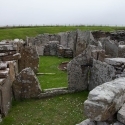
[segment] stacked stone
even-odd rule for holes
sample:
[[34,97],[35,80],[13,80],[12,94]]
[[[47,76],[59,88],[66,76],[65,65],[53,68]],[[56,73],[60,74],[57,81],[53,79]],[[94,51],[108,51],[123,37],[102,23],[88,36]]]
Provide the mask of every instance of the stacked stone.
[[115,78],[124,77],[125,77],[125,58],[105,58],[105,62],[114,67],[115,71]]
[[59,43],[59,41],[49,41],[46,45],[45,43],[44,50],[44,54],[42,55],[49,56],[57,56],[57,50]]
[[73,57],[73,51],[69,48],[64,48],[64,47],[60,45],[59,47],[58,45],[58,50],[57,51],[58,57],[71,58]]
[[17,65],[17,61],[20,57],[20,53],[17,52],[17,45],[16,47],[13,43],[13,41],[3,41],[1,42],[0,43],[0,98],[1,102],[0,103],[0,109],[2,116],[6,116],[11,106],[12,96],[12,82],[14,81],[16,73],[18,72]]
[[108,82],[96,87],[96,88],[91,91],[90,92],[88,98],[84,103],[84,113],[89,119],[84,121],[78,125],[84,125],[88,124],[99,125],[103,124],[107,125],[111,124],[115,125],[117,123],[118,125],[122,125],[125,124],[125,115],[124,111],[125,107],[124,101],[125,103],[125,95],[124,90],[125,92],[125,78],[119,78],[112,81]]
[[110,36],[112,40],[117,40],[118,42],[123,41],[125,41],[125,31],[123,30],[117,30],[119,31],[110,32]]

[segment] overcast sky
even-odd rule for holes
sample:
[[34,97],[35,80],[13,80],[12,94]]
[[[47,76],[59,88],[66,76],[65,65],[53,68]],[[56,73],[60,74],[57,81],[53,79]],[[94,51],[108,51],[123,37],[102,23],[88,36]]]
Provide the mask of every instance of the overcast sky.
[[57,25],[55,24],[62,25],[90,25],[116,25],[125,26],[125,0],[0,0],[0,26],[13,25]]

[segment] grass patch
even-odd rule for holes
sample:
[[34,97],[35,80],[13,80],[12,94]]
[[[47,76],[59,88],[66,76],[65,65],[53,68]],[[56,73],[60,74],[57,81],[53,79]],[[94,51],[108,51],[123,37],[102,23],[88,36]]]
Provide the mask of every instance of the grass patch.
[[67,73],[66,71],[62,71],[58,69],[58,65],[62,62],[69,61],[72,59],[70,58],[71,59],[67,58],[60,58],[52,56],[40,56],[39,68],[39,72],[44,73],[56,73],[53,75],[37,75],[38,78],[41,85],[42,90],[43,89],[51,88],[66,87],[67,87],[68,83],[67,77]]
[[13,100],[13,105],[9,112],[8,116],[4,118],[2,123],[0,125],[74,125],[84,120],[85,118],[83,110],[83,104],[86,99],[88,95],[88,91],[84,91],[84,92],[69,94],[58,96],[51,98],[39,100],[33,100],[35,99],[29,100],[24,100],[20,102],[14,101]]
[[26,37],[26,36],[33,37],[39,34],[47,33],[51,33],[52,34],[61,32],[72,31],[77,29],[84,30],[100,30],[107,31],[122,30],[124,29],[125,31],[125,27],[119,27],[103,26],[41,26],[35,27],[35,26],[33,27],[12,27],[6,28],[8,27],[2,28],[0,28],[0,41],[6,39],[16,39],[14,38],[24,39],[25,41]]

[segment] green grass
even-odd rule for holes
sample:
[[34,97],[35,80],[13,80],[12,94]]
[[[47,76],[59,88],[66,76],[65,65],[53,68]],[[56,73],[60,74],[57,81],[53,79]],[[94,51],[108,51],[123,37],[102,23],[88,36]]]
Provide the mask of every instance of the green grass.
[[58,65],[62,62],[68,61],[68,62],[72,59],[66,58],[60,58],[52,56],[41,56],[40,59],[39,65],[40,64],[39,68],[39,72],[44,73],[56,73],[53,75],[37,75],[38,78],[41,85],[42,90],[43,89],[52,88],[64,87],[67,87],[68,83],[67,78],[67,73],[66,71],[62,71],[58,69]]
[[15,28],[17,27],[7,28],[0,28],[0,41],[6,39],[16,39],[14,38],[24,39],[25,41],[26,37],[26,36],[33,37],[39,34],[48,33],[54,34],[55,33],[70,31],[78,29],[85,30],[96,30],[111,31],[121,29],[125,29],[125,27],[118,27],[102,26],[41,26],[35,27],[35,26],[33,27],[19,27]]
[[13,101],[13,105],[9,112],[9,114],[4,118],[2,123],[0,125],[74,125],[83,121],[85,118],[83,110],[83,104],[86,99],[86,98],[88,95],[88,91],[84,91],[84,92],[69,94],[58,96],[52,98],[37,100],[31,99],[33,100],[22,100],[21,102],[19,101]]

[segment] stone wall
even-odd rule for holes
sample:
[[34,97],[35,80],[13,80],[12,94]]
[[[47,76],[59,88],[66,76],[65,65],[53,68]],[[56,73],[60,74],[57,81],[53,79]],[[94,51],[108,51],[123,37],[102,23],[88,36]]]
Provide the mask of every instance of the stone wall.
[[19,57],[20,59],[20,53],[17,52],[17,46],[14,45],[12,41],[8,42],[9,41],[2,41],[4,42],[0,42],[0,113],[2,116],[3,117],[7,115],[8,113],[9,108],[10,110],[12,99],[12,84],[15,79],[15,77],[18,71],[17,66],[18,62],[17,64]]
[[[50,43],[50,41],[58,41],[58,44],[62,46],[63,48],[67,49],[67,48],[71,49],[73,53],[73,57],[74,57],[80,54],[86,49],[88,45],[93,45],[98,46],[101,42],[101,46],[106,52],[106,54],[110,54],[113,57],[117,57],[118,55],[118,45],[125,45],[125,31],[116,31],[112,32],[96,31],[85,31],[77,30],[75,31],[71,31],[63,32],[56,34],[47,34],[49,33],[41,34],[37,35],[39,36],[33,37],[27,37],[27,45],[30,46],[35,45],[37,49],[39,55],[50,55],[49,54],[51,55],[50,51],[48,48],[48,53],[46,54],[47,50],[44,46],[51,46]],[[56,47],[54,51],[58,51],[56,49]],[[45,54],[44,53],[44,48],[45,50]],[[56,52],[55,55],[56,56],[57,56]],[[115,50],[114,48],[115,46]]]
[[86,122],[88,122],[88,124],[104,124],[108,125],[111,124],[115,124],[116,122],[120,124],[125,124],[125,113],[123,112],[124,108],[125,96],[125,78],[119,78],[112,81],[108,82],[107,82],[103,84],[98,86],[90,92],[88,98],[84,103],[84,113],[87,117],[88,118],[92,120],[87,120],[83,121],[81,124],[78,125],[86,125]]

